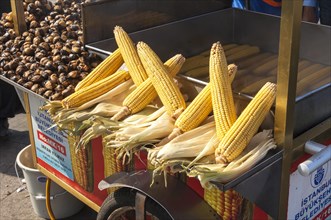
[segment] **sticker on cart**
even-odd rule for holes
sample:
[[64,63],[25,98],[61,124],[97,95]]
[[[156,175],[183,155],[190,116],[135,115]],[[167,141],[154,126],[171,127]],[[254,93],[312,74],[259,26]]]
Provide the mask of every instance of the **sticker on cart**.
[[323,220],[331,218],[331,161],[330,161],[317,169],[309,176],[302,176],[297,170],[291,174],[290,179],[289,197],[288,208],[288,219],[299,220]]
[[57,130],[56,127],[52,127],[54,123],[52,121],[50,117],[46,112],[39,109],[44,103],[40,98],[34,96],[29,94],[29,100],[33,131],[34,138],[36,149],[37,159],[42,161],[54,169],[70,179],[74,180],[71,161],[69,145],[67,135],[63,132]]

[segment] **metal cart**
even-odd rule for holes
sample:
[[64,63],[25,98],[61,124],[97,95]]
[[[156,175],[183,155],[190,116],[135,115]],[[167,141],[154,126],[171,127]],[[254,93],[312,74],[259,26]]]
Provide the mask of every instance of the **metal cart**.
[[[123,14],[134,10],[124,3],[109,1],[101,1],[83,5],[83,20],[85,45],[88,49],[102,55],[107,55],[114,50],[116,44],[111,31],[115,25],[121,25],[121,20],[135,42],[142,40],[148,43],[163,60],[169,56],[169,47],[174,53],[181,53],[186,57],[193,56],[203,51],[208,50],[213,42],[248,44],[257,46],[263,51],[278,54],[278,70],[275,74],[278,89],[276,102],[274,110],[274,125],[275,137],[279,148],[271,152],[259,163],[246,173],[226,184],[214,183],[222,190],[233,188],[252,202],[256,204],[272,217],[276,219],[285,219],[287,215],[287,208],[289,192],[290,168],[293,162],[304,154],[304,144],[315,137],[324,140],[331,139],[331,85],[330,78],[323,84],[316,87],[312,86],[298,96],[296,92],[298,66],[299,58],[304,59],[330,67],[330,27],[301,22],[302,1],[283,1],[282,18],[263,14],[233,9],[210,11],[204,14],[191,14],[188,18],[174,21],[169,19],[164,24],[158,25],[145,26],[141,29],[136,29],[135,20],[124,19],[114,13],[107,14],[108,11],[121,9]],[[144,216],[145,211],[144,204],[147,199],[151,199],[159,204],[174,219],[206,217],[217,218],[208,206],[199,197],[195,196],[183,185],[179,185],[178,180],[172,179],[170,183],[176,186],[166,189],[161,186],[150,188],[150,172],[135,172],[135,176],[123,172],[103,180],[99,176],[94,183],[94,190],[104,189],[115,186],[124,186],[138,191],[135,198],[136,216]],[[35,159],[40,171],[95,210],[100,211],[101,204],[107,195],[99,191],[95,193],[88,192],[71,182],[72,180],[47,165],[39,163],[37,154]],[[37,106],[43,103],[34,103],[44,99],[29,91],[5,78],[0,78],[12,84],[22,92],[25,102],[29,125],[31,144],[35,145],[36,127],[33,123]],[[198,89],[207,84],[205,80],[181,75],[180,80],[191,89]],[[149,15],[151,20],[155,14],[149,14],[153,7],[147,4],[140,3],[134,7],[135,12],[144,14],[145,20]],[[164,198],[165,194],[180,194],[185,198],[190,198],[189,206],[184,202],[176,204],[174,199]],[[236,98],[246,102],[251,99],[254,93],[243,93],[234,87]],[[163,17],[165,12],[156,10],[159,16]],[[105,18],[110,22],[104,25]],[[172,8],[177,4],[172,1]],[[322,102],[324,107],[320,107]]]

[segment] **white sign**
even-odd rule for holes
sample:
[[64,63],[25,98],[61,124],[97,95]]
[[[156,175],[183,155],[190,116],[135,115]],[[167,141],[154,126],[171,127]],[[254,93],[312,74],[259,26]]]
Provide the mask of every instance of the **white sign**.
[[36,149],[37,158],[41,160],[65,176],[72,180],[74,180],[71,161],[70,152],[67,136],[65,133],[57,130],[56,127],[51,128],[54,124],[47,112],[39,110],[40,106],[44,105],[44,102],[36,96],[29,94],[29,99],[31,116],[32,122],[33,132]]
[[302,176],[297,170],[291,174],[290,179],[289,197],[288,208],[288,219],[299,220],[323,220],[331,218],[331,160],[329,162],[320,167],[309,176]]

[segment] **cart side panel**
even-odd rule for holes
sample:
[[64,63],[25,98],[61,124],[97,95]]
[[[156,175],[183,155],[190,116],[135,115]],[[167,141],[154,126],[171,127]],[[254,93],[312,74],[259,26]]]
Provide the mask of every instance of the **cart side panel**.
[[[75,146],[71,140],[71,136],[62,131],[58,131],[56,127],[53,127],[53,122],[47,112],[39,109],[45,103],[44,99],[29,92],[27,106],[28,104],[31,114],[29,116],[31,119],[31,126],[29,126],[29,133],[32,135],[33,141],[31,141],[36,151],[36,158],[38,169],[55,182],[89,206],[93,209],[97,211],[106,197],[107,197],[107,192],[98,190],[97,184],[104,178],[104,169],[103,164],[99,161],[103,161],[102,148],[102,143],[101,138],[93,139],[85,152],[86,154],[82,157],[73,150]],[[78,161],[77,166],[73,161],[74,157]],[[86,170],[84,170],[84,166],[88,166]]]

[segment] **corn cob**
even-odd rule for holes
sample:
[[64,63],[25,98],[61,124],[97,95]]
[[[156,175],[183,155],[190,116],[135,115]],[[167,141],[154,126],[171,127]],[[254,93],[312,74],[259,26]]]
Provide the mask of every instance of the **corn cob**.
[[231,220],[238,219],[238,216],[240,212],[240,208],[242,203],[242,199],[239,193],[232,189],[223,192],[213,185],[212,187],[204,190],[204,200],[225,220]]
[[197,78],[200,78],[208,76],[209,74],[208,75],[209,70],[209,66],[207,65],[205,66],[197,67],[193,69],[186,71],[188,72],[184,72],[182,73],[186,76]]
[[80,173],[79,164],[78,154],[76,154],[74,146],[75,146],[75,144],[78,140],[77,136],[72,135],[68,135],[68,142],[70,147],[69,148],[71,157],[71,161],[74,178],[75,180],[78,184],[82,185],[82,181],[83,183]]
[[171,117],[177,118],[182,112],[186,108],[186,104],[184,99],[179,89],[175,84],[172,78],[168,74],[167,70],[159,58],[145,42],[139,42],[137,46],[138,50],[138,54],[147,72],[152,83],[168,113]]
[[[330,83],[330,72],[329,75],[328,75],[324,77],[322,77],[317,81],[308,88],[305,89],[308,89],[308,91],[312,91],[326,85],[326,84]],[[297,96],[301,95],[297,89]]]
[[[223,45],[224,52],[225,51],[232,49],[236,47],[239,47],[237,46],[239,45],[235,44],[231,43],[233,44],[229,44]],[[206,56],[209,56],[210,54],[210,50],[207,50],[203,52],[198,55]]]
[[222,216],[222,217],[224,220],[228,220],[231,219],[232,203],[233,193],[232,195],[232,190],[228,190],[224,192],[224,212]]
[[245,148],[253,136],[257,131],[262,122],[269,111],[274,101],[276,94],[276,85],[272,83],[267,82],[260,90],[244,110],[239,117],[224,136],[221,140],[215,152],[216,161],[220,163],[225,163],[233,161]]
[[211,92],[213,109],[216,125],[217,137],[221,140],[224,135],[229,129],[236,120],[236,115],[234,103],[231,86],[230,80],[227,68],[227,63],[225,55],[221,45],[218,41],[217,43],[214,43],[211,49],[210,62],[210,76]]
[[[104,176],[107,177],[112,175],[118,172],[116,168],[117,159],[116,158],[115,148],[112,148],[106,147],[104,145],[103,150],[104,170]],[[114,192],[116,190],[112,187],[107,189],[107,193],[110,194]]]
[[[298,64],[298,76],[300,72],[311,65],[311,62],[306,60],[300,60]],[[270,71],[270,74],[267,75],[275,75],[276,77],[278,69],[277,67]]]
[[91,189],[88,183],[89,182],[88,178],[88,174],[89,172],[87,164],[88,164],[88,158],[87,153],[88,153],[87,149],[80,149],[76,152],[74,147],[79,138],[79,136],[72,135],[68,135],[69,148],[70,150],[72,167],[75,181],[76,182],[84,189],[87,191]]
[[233,195],[232,199],[231,212],[231,219],[238,219],[238,217],[241,211],[241,207],[242,205],[243,199],[239,193],[234,190],[232,190]]
[[[208,50],[209,51],[205,51],[200,54],[199,55],[188,58],[182,68],[181,72],[188,76],[195,77],[201,77],[201,74],[207,74],[208,72],[208,68],[210,51]],[[235,59],[237,57],[238,59],[242,56],[245,56],[246,53],[251,53],[255,51],[257,49],[247,45],[239,46],[235,44],[228,44],[223,47],[223,48],[226,54],[228,49],[230,51],[235,48],[234,52],[239,52],[237,56],[237,54],[237,53],[233,55]],[[244,52],[240,51],[243,47],[244,51]]]
[[204,67],[208,66],[209,58],[209,57],[202,56],[198,55],[187,59],[181,71],[182,72],[187,72],[191,70],[195,69],[199,67]]
[[[132,92],[127,96],[123,102],[123,107],[117,114],[112,117],[112,120],[119,120],[128,115],[131,114],[141,111],[143,109],[149,104],[157,97],[157,93],[152,83],[150,78],[148,78]],[[174,77],[179,71],[185,61],[185,58],[181,55],[179,54],[174,56],[164,63],[171,77]]]
[[298,73],[304,69],[311,65],[311,62],[307,60],[300,60],[298,66]]
[[312,65],[311,65],[301,71],[298,72],[297,80],[298,82],[310,75],[313,74],[313,73],[318,71],[324,67],[323,65],[319,64],[314,64]]
[[261,65],[256,68],[253,69],[252,72],[257,75],[262,75],[264,76],[270,71],[274,68],[276,68],[278,63],[278,60],[276,54],[275,56],[274,54],[273,59],[272,59],[267,62],[265,62]]
[[94,83],[104,78],[105,78],[114,73],[120,68],[123,63],[123,59],[119,50],[120,49],[117,49],[102,62],[89,74],[81,81],[79,82],[75,88],[75,92]]
[[230,62],[234,62],[240,59],[246,58],[250,56],[254,55],[260,52],[260,49],[257,47],[249,47],[249,48],[242,50],[229,56],[227,56],[227,61]]
[[[205,50],[207,51],[204,51],[197,55],[198,56],[205,56],[203,57],[208,56],[210,55],[210,50]],[[232,46],[235,47],[235,45]]]
[[125,63],[129,71],[131,77],[136,86],[137,86],[144,82],[148,77],[148,76],[141,62],[134,44],[128,34],[124,31],[122,27],[118,26],[117,25],[114,29],[114,34],[116,42],[123,57]]
[[103,94],[107,92],[116,86],[125,81],[131,78],[128,72],[123,70],[120,70],[115,73],[97,82],[78,91],[69,96],[63,100],[62,99],[62,104],[64,108],[68,108],[77,107]]
[[[209,82],[200,93],[196,97],[191,103],[178,118],[175,123],[177,128],[168,136],[169,141],[182,133],[193,129],[200,125],[208,116],[212,110],[212,106],[211,89],[211,85]],[[233,80],[237,70],[237,66],[231,63],[228,67],[228,73],[231,83]]]
[[237,53],[241,51],[251,47],[250,45],[239,45],[235,47],[228,50],[226,50],[223,48],[224,51],[226,56],[227,57]]
[[236,47],[238,47],[238,45],[234,43],[229,44],[223,45],[224,52],[225,51],[227,51]]
[[326,78],[330,78],[331,75],[330,66],[325,66],[325,67],[313,73],[298,81],[297,86],[297,93],[301,93],[304,91],[308,92],[310,87],[315,84],[321,79]]
[[253,56],[246,59],[241,60],[237,62],[237,65],[240,66],[240,69],[244,69],[251,66],[255,64],[262,63],[264,59],[265,59],[271,56],[271,54],[269,53],[261,53],[257,54]]
[[240,92],[251,95],[254,94],[256,94],[259,89],[266,83],[269,82],[273,82],[273,84],[276,80],[276,75],[271,75],[273,76],[269,76],[263,77],[259,80],[254,81],[256,82],[251,83],[246,87],[240,91]]

